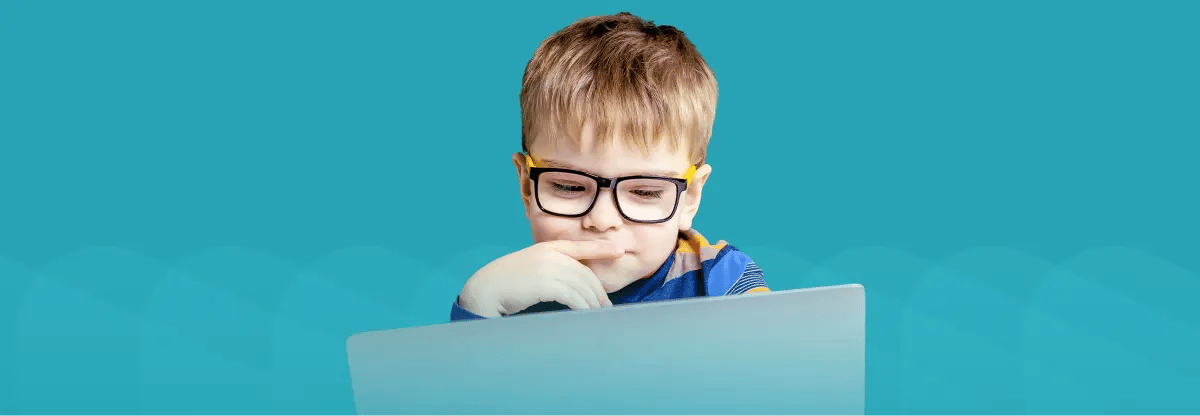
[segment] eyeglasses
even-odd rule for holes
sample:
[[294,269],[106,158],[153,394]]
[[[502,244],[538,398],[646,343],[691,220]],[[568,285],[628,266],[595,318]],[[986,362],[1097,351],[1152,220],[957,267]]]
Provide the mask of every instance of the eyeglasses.
[[627,220],[638,223],[661,223],[671,219],[677,209],[681,193],[687,189],[695,173],[695,166],[690,166],[683,178],[647,176],[631,176],[615,178],[603,178],[583,172],[568,169],[537,166],[530,155],[526,154],[528,173],[534,184],[534,194],[538,208],[549,214],[565,217],[582,217],[593,209],[601,188],[611,188],[615,204],[621,216]]

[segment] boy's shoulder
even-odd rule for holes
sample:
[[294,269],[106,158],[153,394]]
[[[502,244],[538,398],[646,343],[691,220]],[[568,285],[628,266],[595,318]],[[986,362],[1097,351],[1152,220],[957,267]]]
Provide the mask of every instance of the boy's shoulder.
[[768,291],[761,269],[750,256],[723,240],[712,243],[695,230],[681,232],[670,276],[683,276],[691,274],[703,284],[705,294],[712,296],[732,295]]

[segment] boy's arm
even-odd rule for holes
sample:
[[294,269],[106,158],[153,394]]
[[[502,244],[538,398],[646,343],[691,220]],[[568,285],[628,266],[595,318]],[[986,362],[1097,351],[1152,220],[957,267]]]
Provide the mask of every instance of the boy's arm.
[[706,278],[707,292],[709,296],[735,295],[739,294],[765,292],[769,291],[764,279],[762,270],[748,255],[728,245],[725,249],[730,251],[720,256],[718,261],[708,272]]
[[725,295],[731,295],[749,293],[768,292],[770,291],[765,282],[762,271],[754,261],[750,260],[746,265],[741,275],[730,288]]

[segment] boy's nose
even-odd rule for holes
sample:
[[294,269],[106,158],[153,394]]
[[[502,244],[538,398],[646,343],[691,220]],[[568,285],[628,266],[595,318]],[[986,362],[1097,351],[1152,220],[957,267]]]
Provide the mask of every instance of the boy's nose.
[[611,229],[619,229],[623,223],[623,219],[617,209],[611,189],[606,188],[601,190],[593,207],[582,219],[584,227],[594,229],[598,231],[605,231]]

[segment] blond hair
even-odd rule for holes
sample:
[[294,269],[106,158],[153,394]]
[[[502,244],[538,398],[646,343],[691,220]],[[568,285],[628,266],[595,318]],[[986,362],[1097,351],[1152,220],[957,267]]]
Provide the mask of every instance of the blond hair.
[[579,133],[587,122],[593,123],[597,139],[610,142],[618,133],[627,146],[647,152],[665,140],[671,148],[688,151],[690,161],[696,165],[703,165],[715,115],[717,85],[715,77],[700,53],[681,31],[672,26],[660,26],[626,12],[613,15],[583,18],[550,36],[541,43],[526,67],[520,97],[522,121],[522,149],[527,153],[534,138],[554,140],[569,139],[579,143]]

